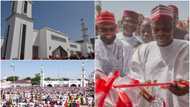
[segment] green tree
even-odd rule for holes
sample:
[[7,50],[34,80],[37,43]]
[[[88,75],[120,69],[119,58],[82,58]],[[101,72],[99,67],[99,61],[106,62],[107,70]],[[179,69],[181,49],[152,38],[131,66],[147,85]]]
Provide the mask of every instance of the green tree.
[[9,78],[8,76],[6,80],[9,81],[17,81],[19,77],[17,76],[9,76]]
[[40,73],[35,74],[35,76],[36,77],[32,78],[31,82],[32,80],[32,85],[40,85],[40,82],[41,78]]
[[48,80],[46,81],[51,80],[53,80],[49,77],[48,77],[43,80]]
[[24,78],[24,80],[31,80],[33,78],[29,77],[25,77],[27,78]]

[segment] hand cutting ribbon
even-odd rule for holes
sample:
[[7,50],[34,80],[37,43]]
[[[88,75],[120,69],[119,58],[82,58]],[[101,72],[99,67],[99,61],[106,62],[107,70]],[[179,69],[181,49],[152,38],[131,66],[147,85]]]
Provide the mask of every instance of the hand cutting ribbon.
[[[106,82],[106,78],[104,79],[96,79],[96,94],[102,94],[98,100],[97,102],[97,106],[100,107],[104,107],[105,99],[109,93],[109,92],[112,88],[114,80],[118,77],[119,77],[120,74],[119,71],[116,71],[113,75],[113,76],[109,78],[108,77]],[[132,103],[130,99],[126,93],[121,91],[119,91],[118,94],[118,98],[116,103],[116,107],[132,107]]]
[[[175,84],[175,85],[185,87],[189,87],[189,82],[187,81],[176,81],[161,83],[155,83],[157,82],[151,83],[152,82],[146,83],[140,83],[140,81],[135,79],[131,78],[127,75],[126,76],[131,80],[129,84],[116,84],[118,85],[113,84],[113,83],[118,76],[119,78],[120,73],[121,72],[118,71],[114,72],[113,76],[105,78],[106,79],[96,79],[96,94],[100,94],[101,92],[101,95],[96,104],[97,104],[98,107],[104,107],[105,100],[108,95],[110,90],[116,88],[127,88],[140,87],[138,88],[143,89],[143,87],[157,87],[169,89]],[[132,102],[126,93],[122,91],[118,91],[117,94],[118,94],[118,98],[115,106],[118,107],[133,107],[132,104],[133,106]],[[151,101],[153,101],[154,100],[154,96],[152,96],[148,93],[145,92],[147,91],[144,91],[145,95],[145,100],[146,98]],[[165,102],[163,101],[164,104],[162,105],[165,107]],[[174,91],[173,88],[169,91]],[[149,96],[146,96],[147,95]]]
[[112,87],[112,85],[114,81],[119,75],[119,71],[116,71],[112,77],[111,78],[107,78],[107,81],[102,79],[96,79],[96,93],[100,93],[101,91],[102,95],[100,98],[98,104],[97,102],[98,107],[104,107],[104,101],[109,92],[109,91]]

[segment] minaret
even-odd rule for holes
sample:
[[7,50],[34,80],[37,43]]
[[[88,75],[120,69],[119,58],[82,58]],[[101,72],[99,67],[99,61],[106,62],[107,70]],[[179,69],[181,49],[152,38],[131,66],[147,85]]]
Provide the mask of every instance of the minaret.
[[90,46],[89,34],[88,36],[87,32],[88,28],[87,27],[86,22],[83,17],[81,20],[81,28],[83,41],[81,49],[82,49],[82,53],[85,57],[89,54],[87,53],[90,53],[92,49],[92,46]]
[[102,10],[102,6],[101,1],[97,1],[96,9],[97,15],[101,15],[100,14]]
[[41,80],[40,81],[40,86],[43,87],[44,87],[44,66],[42,64],[41,66],[40,70],[41,68],[40,75],[41,79],[40,77]]
[[84,62],[82,62],[82,66],[81,77],[81,87],[83,87],[84,89],[85,85],[85,75]]
[[[101,1],[97,1],[96,4],[96,16],[100,15],[100,14],[102,10],[102,6]],[[98,34],[98,31],[96,26],[95,30],[96,29],[95,31],[97,32],[95,32],[97,37]]]
[[[12,66],[12,72],[14,75],[15,71],[15,63],[13,61],[10,66],[11,68]],[[13,87],[15,88],[16,87],[15,82],[15,77],[13,80]]]
[[33,29],[32,10],[32,2],[30,1],[14,1],[10,2],[12,3],[11,15],[6,19],[8,25],[7,30],[5,44],[5,50],[4,55],[5,59],[32,59],[32,45]]

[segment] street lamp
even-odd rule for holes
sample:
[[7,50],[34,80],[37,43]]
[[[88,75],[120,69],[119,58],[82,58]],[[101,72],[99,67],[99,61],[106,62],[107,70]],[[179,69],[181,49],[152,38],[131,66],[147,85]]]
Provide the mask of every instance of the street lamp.
[[41,69],[40,74],[40,84],[43,88],[44,84],[43,82],[44,80],[44,73],[43,75],[44,71],[43,73],[44,69],[44,66],[42,64],[40,68]]
[[[10,66],[12,69],[13,75],[15,72],[15,63],[13,61]],[[15,77],[13,77],[13,86],[15,89]]]
[[84,61],[86,60],[82,61],[82,70],[81,74],[82,72],[81,77],[81,82],[82,88],[83,92],[82,90],[83,94],[83,95],[87,96],[85,94],[85,86],[86,88],[85,81],[85,68]]

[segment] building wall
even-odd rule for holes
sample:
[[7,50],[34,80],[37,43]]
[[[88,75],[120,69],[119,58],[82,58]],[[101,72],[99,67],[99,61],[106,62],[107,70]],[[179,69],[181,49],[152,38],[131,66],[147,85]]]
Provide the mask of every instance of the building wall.
[[[49,55],[52,55],[52,52],[57,48],[60,46],[68,53],[68,56],[70,56],[70,51],[75,51],[73,52],[79,51],[81,52],[83,48],[84,51],[86,51],[81,53],[88,53],[92,51],[92,49],[90,49],[84,50],[82,44],[79,43],[69,42],[68,36],[67,38],[64,33],[63,33],[47,27],[44,28],[39,30],[34,30],[33,27],[33,23],[30,18],[32,18],[32,4],[29,0],[27,7],[27,14],[23,13],[24,6],[24,2],[22,1],[17,1],[16,3],[15,1],[14,13],[20,14],[22,16],[14,17],[17,15],[13,14],[12,14],[11,18],[7,21],[13,26],[10,26],[9,32],[9,36],[7,45],[6,54],[6,59],[18,59],[20,58],[21,44],[21,37],[22,31],[21,33],[22,24],[26,24],[26,29],[27,27],[26,33],[25,44],[25,48],[24,59],[32,59],[32,54],[33,54],[32,50],[34,45],[37,46],[38,46],[38,52],[39,58],[44,59],[50,58],[49,57]],[[60,38],[62,38],[66,39],[66,42],[62,42],[54,40],[53,41],[51,37],[53,35],[54,35]],[[70,44],[77,46],[76,48],[70,47]],[[26,15],[28,17],[23,18],[22,15]]]
[[12,26],[10,26],[9,38],[8,42],[9,41],[7,45],[8,48],[7,53],[7,58],[16,59],[18,59],[20,57],[21,43],[21,38],[22,32],[21,27],[22,29],[22,24],[26,24],[26,30],[25,47],[25,52],[24,50],[25,55],[25,59],[32,59],[32,40],[31,42],[33,35],[33,23],[29,21],[24,20],[20,18],[13,16],[10,20],[10,22]]
[[43,82],[44,86],[46,86],[50,84],[53,86],[58,85],[68,85],[69,83],[69,81],[45,81]]
[[32,86],[32,84],[26,83],[16,83],[11,85],[15,85],[17,87],[25,87]]
[[7,88],[11,87],[11,82],[9,81],[1,81],[0,88]]
[[[46,86],[50,84],[53,86],[58,85],[68,85],[69,87],[74,84],[78,87],[80,85],[81,88],[82,84],[80,80],[76,80],[64,81],[46,81],[44,80],[43,84],[44,82],[44,86]],[[84,86],[87,86],[88,82],[88,81],[85,80],[84,82]]]
[[33,22],[28,21],[20,19],[21,18],[16,18],[16,23],[17,21],[15,29],[16,28],[20,28],[20,29],[21,30],[17,29],[19,30],[16,30],[21,32],[17,32],[17,35],[19,35],[19,39],[20,41],[18,41],[20,46],[19,45],[19,49],[18,47],[19,51],[18,53],[21,54],[19,53],[21,49],[21,36],[22,34],[21,29],[22,24],[26,24],[26,31],[25,46],[25,53],[24,51],[25,54],[24,55],[25,59],[32,59],[32,47],[33,41],[32,43],[33,37]]
[[39,38],[39,57],[42,58],[46,58],[47,56],[47,44],[46,31],[45,29],[40,29],[40,30],[38,34]]
[[[23,1],[17,1],[19,2],[15,2],[19,4],[17,5],[15,5],[15,6],[16,11],[15,9],[16,13],[22,14],[24,13],[22,13],[24,8],[23,3]],[[27,7],[28,5],[27,9],[28,7],[27,11],[27,14],[26,15],[31,18],[32,18],[32,3],[30,2],[29,1]]]
[[1,58],[5,57],[4,56],[5,48],[5,39],[3,38],[1,38]]
[[69,87],[71,87],[74,83],[78,88],[79,84],[81,88],[82,85],[81,84],[81,81],[77,80],[73,80],[69,81]]
[[87,46],[87,52],[89,53],[90,52],[94,52],[94,51],[93,47],[91,43],[88,43]]
[[4,39],[2,37],[1,39],[1,47],[2,47],[4,43]]
[[24,22],[27,26],[26,38],[25,43],[25,59],[32,59],[32,51],[33,41],[32,41],[34,33],[33,32],[33,22],[27,21]]
[[[69,42],[70,45],[69,46],[69,51],[73,51],[74,52],[79,51],[80,52],[81,51],[81,47],[79,43]],[[70,46],[71,45],[75,45],[77,47],[75,48]]]
[[[69,51],[68,47],[69,49],[69,44],[68,37],[66,37],[63,33],[59,33],[52,29],[47,27],[46,27],[42,29],[41,28],[38,34],[39,38],[39,57],[42,58],[49,58],[49,55],[52,55],[52,52],[57,48],[60,46],[69,54],[68,49]],[[67,42],[55,41],[57,40],[52,40],[52,35],[56,36],[56,37],[65,39],[66,41]]]
[[[53,32],[48,29],[46,30],[47,34],[47,57],[50,55],[52,55],[52,52],[57,48],[60,46],[69,54],[69,51],[68,53],[69,49],[69,44],[68,37],[67,37],[64,35],[59,33]],[[67,42],[55,41],[57,40],[52,40],[52,35],[56,36],[56,37],[65,39],[66,41]]]
[[[83,50],[83,54],[84,53],[94,52],[94,51],[93,47],[91,43],[85,43],[81,42],[83,43],[79,43],[81,47],[81,53]],[[92,48],[87,48],[90,47]]]
[[33,30],[33,38],[32,42],[33,46],[39,46],[39,30]]
[[[13,54],[11,48],[12,50],[12,44],[15,44],[13,40],[13,36],[11,35],[13,35],[15,31],[14,27],[15,28],[14,24],[15,26],[15,18],[14,17],[10,18],[7,22],[8,24],[6,30],[9,30],[8,29],[8,25],[10,25],[9,32],[9,35],[7,35],[7,33],[8,31],[6,31],[6,36],[5,34],[7,41],[6,45],[7,45],[5,50],[6,52],[6,56],[5,54],[6,59],[10,59],[12,54]],[[16,58],[17,58],[18,55],[13,56]]]

